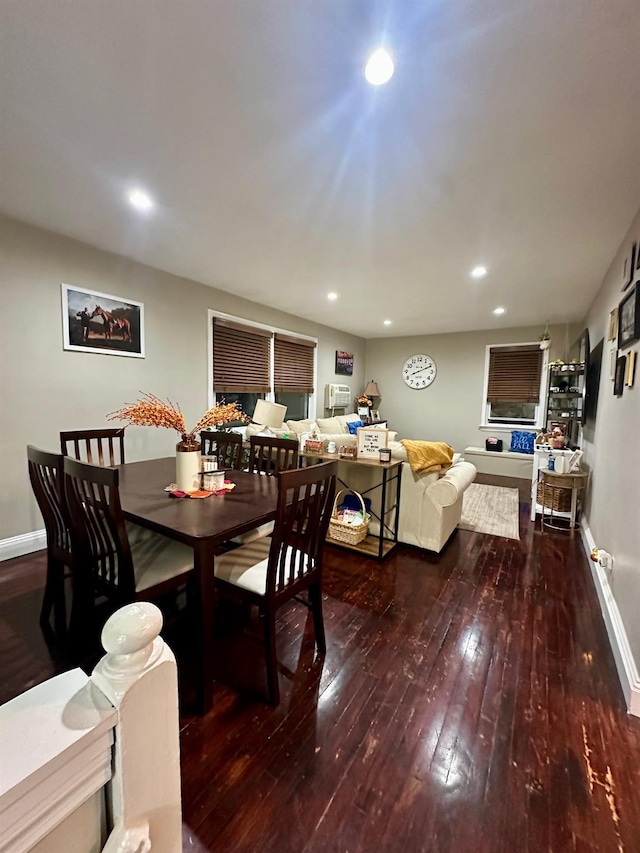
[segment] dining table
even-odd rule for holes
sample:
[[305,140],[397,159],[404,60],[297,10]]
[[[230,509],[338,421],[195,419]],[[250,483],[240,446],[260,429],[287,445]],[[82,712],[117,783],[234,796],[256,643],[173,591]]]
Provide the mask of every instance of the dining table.
[[199,499],[172,497],[165,487],[175,481],[176,463],[175,457],[119,464],[119,488],[122,511],[126,519],[193,548],[195,577],[198,588],[197,651],[199,662],[197,669],[197,712],[204,715],[213,705],[215,578],[214,572],[215,552],[224,542],[274,519],[276,515],[278,491],[278,478],[235,470],[227,472],[227,478],[235,488],[222,494]]

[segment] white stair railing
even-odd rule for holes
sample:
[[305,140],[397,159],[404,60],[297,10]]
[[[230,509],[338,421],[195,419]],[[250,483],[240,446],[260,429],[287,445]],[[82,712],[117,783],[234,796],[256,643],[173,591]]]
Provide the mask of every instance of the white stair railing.
[[106,833],[111,830],[103,849],[108,853],[178,853],[181,849],[181,821],[177,673],[174,655],[159,636],[163,618],[158,608],[148,602],[124,606],[107,621],[101,637],[106,653],[89,678],[78,668],[42,683],[0,707],[0,853],[22,853],[30,850],[82,852],[100,850]]

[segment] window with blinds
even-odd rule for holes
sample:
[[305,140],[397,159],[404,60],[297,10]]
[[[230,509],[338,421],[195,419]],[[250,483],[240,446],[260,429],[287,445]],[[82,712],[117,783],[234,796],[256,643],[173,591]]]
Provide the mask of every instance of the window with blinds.
[[277,394],[283,392],[292,392],[310,394],[314,392],[314,356],[315,342],[291,337],[276,333],[274,337],[274,389]]
[[215,393],[266,393],[270,391],[270,349],[272,333],[258,328],[246,326],[224,319],[214,318],[213,341],[213,385]]
[[530,426],[540,425],[540,402],[543,391],[542,386],[543,353],[537,344],[525,344],[508,346],[489,346],[486,381],[485,424],[494,424]]
[[287,419],[302,419],[308,416],[310,394],[314,393],[315,359],[316,345],[315,341],[244,323],[240,320],[213,317],[213,389],[218,399],[223,397],[228,402],[237,402],[245,413],[251,416],[258,399],[270,399],[287,406]]

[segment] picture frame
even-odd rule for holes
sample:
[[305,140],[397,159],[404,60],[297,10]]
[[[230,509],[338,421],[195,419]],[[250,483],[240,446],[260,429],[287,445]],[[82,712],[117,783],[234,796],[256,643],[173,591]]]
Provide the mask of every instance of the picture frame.
[[625,385],[629,387],[633,387],[635,378],[636,358],[636,351],[634,350],[629,352],[627,356],[627,360],[625,378]]
[[353,375],[354,359],[354,355],[345,351],[337,350],[335,352],[335,373],[338,375],[344,375],[349,376]]
[[626,356],[622,355],[617,359],[614,386],[614,396],[621,397],[623,393],[626,368]]
[[370,427],[369,428],[361,427],[357,429],[357,459],[374,459],[379,461],[379,449],[388,447],[388,436],[389,430],[384,428]]
[[105,293],[82,287],[61,283],[61,295],[63,342],[63,350],[140,358],[145,358],[144,313],[144,304],[136,300]]
[[618,348],[621,349],[632,343],[640,337],[640,280],[631,289],[619,304],[618,311]]
[[359,406],[357,408],[357,413],[360,418],[364,418],[368,419],[370,415],[370,412],[369,407],[365,407]]
[[610,352],[610,381],[615,381],[615,377],[617,356],[617,349],[613,348]]
[[615,307],[610,313],[609,324],[608,341],[614,341],[617,339],[618,331],[618,307]]
[[640,254],[640,249],[637,243],[633,242],[630,253],[626,255],[623,262],[622,283],[622,290],[625,291],[633,282],[637,261]]

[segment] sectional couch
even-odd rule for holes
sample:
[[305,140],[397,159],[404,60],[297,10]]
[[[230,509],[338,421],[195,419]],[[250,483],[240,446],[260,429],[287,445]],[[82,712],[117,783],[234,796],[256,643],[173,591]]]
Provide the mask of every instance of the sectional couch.
[[[460,522],[464,492],[476,477],[476,467],[455,453],[452,466],[444,471],[420,474],[414,474],[408,462],[405,448],[397,439],[397,433],[389,430],[389,446],[392,451],[392,458],[402,461],[399,531],[399,541],[432,551],[440,552]],[[333,440],[338,448],[343,445],[356,446],[357,436],[349,434],[347,423],[359,420],[357,414],[305,421],[286,421],[281,430],[271,430],[281,437],[296,437],[300,440],[311,431],[314,424],[326,450],[328,443]],[[360,492],[365,491],[380,481],[379,471],[372,467],[354,465],[349,462],[341,462],[339,476],[352,487]],[[381,489],[367,495],[373,499],[373,508],[379,516],[380,512]],[[247,437],[260,431],[264,428],[251,423],[247,428]],[[392,505],[394,489],[388,489],[387,506]],[[372,519],[371,532],[378,532]]]

